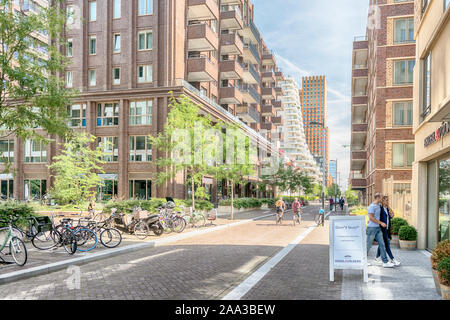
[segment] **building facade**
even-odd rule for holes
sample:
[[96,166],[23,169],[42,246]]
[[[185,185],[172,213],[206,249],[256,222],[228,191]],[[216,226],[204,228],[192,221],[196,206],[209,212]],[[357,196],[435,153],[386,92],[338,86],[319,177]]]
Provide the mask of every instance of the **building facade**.
[[411,192],[412,164],[414,160],[414,137],[412,131],[412,98],[413,73],[415,62],[414,19],[414,1],[382,0],[378,1],[370,0],[371,7],[366,37],[356,37],[353,46],[352,95],[351,170],[350,182],[354,191],[360,191],[360,201],[368,205],[378,191],[391,197],[391,204],[396,214],[408,218],[411,214]]
[[327,186],[328,184],[329,176],[328,172],[329,154],[329,132],[327,124],[327,88],[325,76],[310,76],[302,78],[302,89],[301,93],[302,97],[302,112],[305,129],[306,140],[309,148],[317,164],[325,166],[325,180]]
[[[147,137],[163,131],[168,112],[170,94],[189,96],[204,113],[227,122],[238,123],[242,130],[258,145],[261,155],[265,152],[274,156],[278,155],[276,141],[281,139],[276,127],[282,125],[282,119],[276,113],[284,107],[277,97],[280,90],[276,83],[284,76],[277,68],[273,53],[269,51],[254,23],[254,5],[248,0],[145,0],[99,0],[95,1],[67,0],[64,5],[69,17],[65,34],[67,40],[66,55],[71,61],[65,73],[66,86],[77,89],[80,93],[72,105],[68,106],[68,124],[75,130],[85,131],[98,137],[98,144],[104,147],[106,158],[103,190],[99,190],[99,197],[106,200],[112,197],[127,198],[145,198],[169,196],[184,198],[188,195],[184,173],[161,187],[152,182],[156,171],[154,160],[161,156],[149,143]],[[46,145],[14,138],[6,143],[9,150],[13,149],[15,176],[2,176],[1,183],[7,185],[7,195],[19,199],[29,199],[43,196],[51,184],[50,172],[47,167],[58,153],[61,139],[53,137],[57,142]],[[211,178],[204,178],[206,189],[214,201],[226,194],[225,186]],[[259,196],[255,186],[256,177],[249,177],[249,183],[237,189],[237,196]]]
[[432,250],[439,242],[450,238],[450,187],[449,183],[450,171],[450,30],[450,0],[419,1],[415,0],[415,12],[416,66],[414,72],[414,110],[415,158],[413,166],[413,183],[412,216],[410,222],[418,228],[418,247]]

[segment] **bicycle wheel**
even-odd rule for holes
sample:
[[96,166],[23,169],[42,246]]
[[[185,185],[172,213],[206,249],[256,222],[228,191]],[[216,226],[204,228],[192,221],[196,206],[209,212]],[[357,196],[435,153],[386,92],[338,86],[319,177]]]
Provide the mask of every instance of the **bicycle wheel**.
[[78,245],[77,244],[76,238],[71,230],[65,229],[61,235],[61,240],[60,242],[63,247],[65,250],[69,255],[74,255],[77,250]]
[[100,213],[95,214],[93,218],[94,221],[100,222],[104,221],[106,217],[105,216],[103,212],[98,212]]
[[96,247],[98,243],[98,239],[96,233],[93,231],[89,229],[85,228],[80,228],[74,232],[74,235],[76,239],[77,245],[77,250],[81,252],[87,252],[92,250]]
[[17,237],[13,237],[10,242],[9,245],[10,252],[12,256],[14,261],[18,266],[22,266],[26,264],[27,260],[27,250],[23,241]]
[[183,219],[179,217],[177,217],[172,221],[172,225],[171,228],[173,232],[179,233],[183,232],[186,226],[186,221]]
[[149,231],[148,227],[146,223],[142,221],[141,221],[137,223],[134,228],[134,234],[138,239],[143,240],[149,235]]
[[206,218],[203,214],[199,213],[200,214],[195,214],[192,218],[192,226],[195,227],[204,227],[206,224]]
[[319,217],[320,215],[319,214],[315,214],[314,219],[314,223],[315,221],[316,225],[319,225]]
[[33,237],[31,241],[33,246],[38,249],[41,250],[49,250],[55,247],[60,243],[61,235],[57,230],[50,230],[52,231],[47,231],[38,233]]
[[[0,243],[4,243],[4,242],[9,230],[9,227],[3,227],[1,228],[0,229]],[[13,227],[12,230],[12,236],[21,239],[22,241],[24,236],[23,233],[20,229]]]
[[102,245],[108,248],[113,248],[119,246],[122,240],[122,237],[119,231],[115,229],[104,229],[100,234],[100,241]]

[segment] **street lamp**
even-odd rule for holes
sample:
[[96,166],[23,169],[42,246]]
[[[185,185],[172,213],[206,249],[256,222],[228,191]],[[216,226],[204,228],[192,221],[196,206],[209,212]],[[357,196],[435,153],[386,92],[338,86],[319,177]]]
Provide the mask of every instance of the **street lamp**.
[[[325,209],[325,190],[326,178],[325,176],[326,172],[325,168],[326,156],[326,144],[325,133],[323,135],[323,140],[324,150],[322,160],[323,158],[322,167],[323,174],[322,193],[322,209]],[[321,132],[325,132],[325,126],[324,123],[318,122],[311,122],[308,124],[312,125],[316,125],[319,126],[323,128],[323,131]]]

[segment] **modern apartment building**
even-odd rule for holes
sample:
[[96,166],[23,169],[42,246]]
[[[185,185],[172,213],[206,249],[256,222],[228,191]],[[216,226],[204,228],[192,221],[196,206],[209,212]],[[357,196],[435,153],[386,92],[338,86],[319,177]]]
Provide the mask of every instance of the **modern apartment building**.
[[411,215],[411,192],[412,164],[414,160],[414,137],[412,131],[412,98],[413,73],[415,61],[414,20],[414,1],[383,0],[379,1],[370,0],[371,7],[366,36],[356,37],[353,46],[352,96],[351,167],[350,183],[354,190],[360,191],[360,201],[368,205],[372,201],[375,193],[380,192],[390,196],[392,206],[397,215],[407,217]]
[[279,112],[280,117],[284,119],[284,126],[280,128],[283,134],[283,140],[281,144],[281,147],[287,157],[295,166],[300,168],[312,179],[316,182],[321,182],[320,175],[320,171],[310,152],[306,139],[304,131],[304,126],[299,93],[299,85],[293,78],[288,77],[279,84],[285,94],[280,98],[285,110]]
[[416,66],[414,72],[414,84],[413,131],[415,135],[415,161],[413,165],[412,202],[412,215],[408,220],[418,228],[418,248],[433,250],[437,243],[450,238],[450,187],[448,183],[450,175],[450,43],[450,0],[419,1],[415,0],[415,12]]
[[302,111],[305,129],[306,140],[310,150],[316,161],[320,166],[325,165],[325,181],[328,186],[329,140],[329,131],[327,125],[327,93],[326,76],[309,76],[302,78]]
[[[68,124],[75,130],[86,131],[98,137],[98,143],[106,152],[103,178],[104,186],[99,192],[99,197],[105,199],[115,196],[122,198],[146,198],[168,196],[183,198],[190,192],[185,186],[185,175],[181,174],[162,187],[153,182],[156,169],[154,159],[161,155],[148,142],[147,136],[162,132],[168,112],[170,94],[186,95],[199,105],[201,111],[223,121],[238,123],[242,129],[258,146],[260,157],[267,153],[273,156],[279,155],[276,144],[271,143],[281,137],[276,128],[283,123],[276,111],[282,110],[282,104],[277,98],[279,90],[276,83],[284,77],[277,69],[275,58],[264,43],[254,23],[254,5],[248,0],[99,0],[95,1],[67,0],[64,5],[68,15],[66,54],[71,62],[65,73],[66,85],[78,90],[80,94],[68,109]],[[57,141],[47,146],[31,141],[21,141],[17,138],[7,142],[9,151],[13,149],[15,177],[2,178],[8,186],[7,194],[18,199],[24,199],[43,196],[51,183],[47,166],[58,152],[61,139],[54,137]],[[226,194],[225,184],[206,177],[203,182],[213,201]],[[249,177],[247,185],[237,188],[237,196],[257,196],[255,185],[259,177]]]

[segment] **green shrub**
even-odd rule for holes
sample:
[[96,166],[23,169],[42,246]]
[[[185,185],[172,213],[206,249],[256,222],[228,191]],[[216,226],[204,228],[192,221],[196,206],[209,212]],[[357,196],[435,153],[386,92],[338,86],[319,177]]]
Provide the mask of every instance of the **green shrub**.
[[399,232],[399,238],[400,240],[409,241],[413,241],[417,240],[417,230],[412,226],[406,225],[404,225],[400,227]]
[[450,257],[446,257],[440,261],[437,267],[439,277],[441,284],[448,286],[450,285]]
[[[196,199],[195,202],[195,204],[196,210],[205,211],[209,211],[213,209],[214,207],[213,203],[207,200],[200,200]],[[188,200],[184,200],[183,203],[185,207],[191,207],[192,205],[192,200],[190,199],[186,199]]]
[[404,219],[396,217],[391,220],[391,233],[395,235],[400,233],[399,232],[399,231],[402,226],[408,226],[408,222]]
[[[20,226],[26,226],[28,222],[25,218],[36,215],[34,209],[29,206],[25,203],[14,202],[12,201],[8,201],[6,202],[0,203],[0,219],[9,221],[9,215],[17,215],[21,218],[15,223]],[[1,227],[6,226],[6,224],[2,224]]]
[[433,269],[437,269],[438,264],[444,259],[450,257],[450,240],[445,240],[437,244],[432,253],[431,260],[432,267]]
[[[151,212],[156,213],[157,209],[167,200],[158,198],[147,200],[127,200],[115,202],[108,202],[104,209],[105,212],[110,213],[112,208],[117,208],[118,212],[127,213],[131,213],[134,207],[138,206],[145,210]],[[177,208],[178,209],[181,204],[185,204],[183,200],[175,199],[175,203]]]

